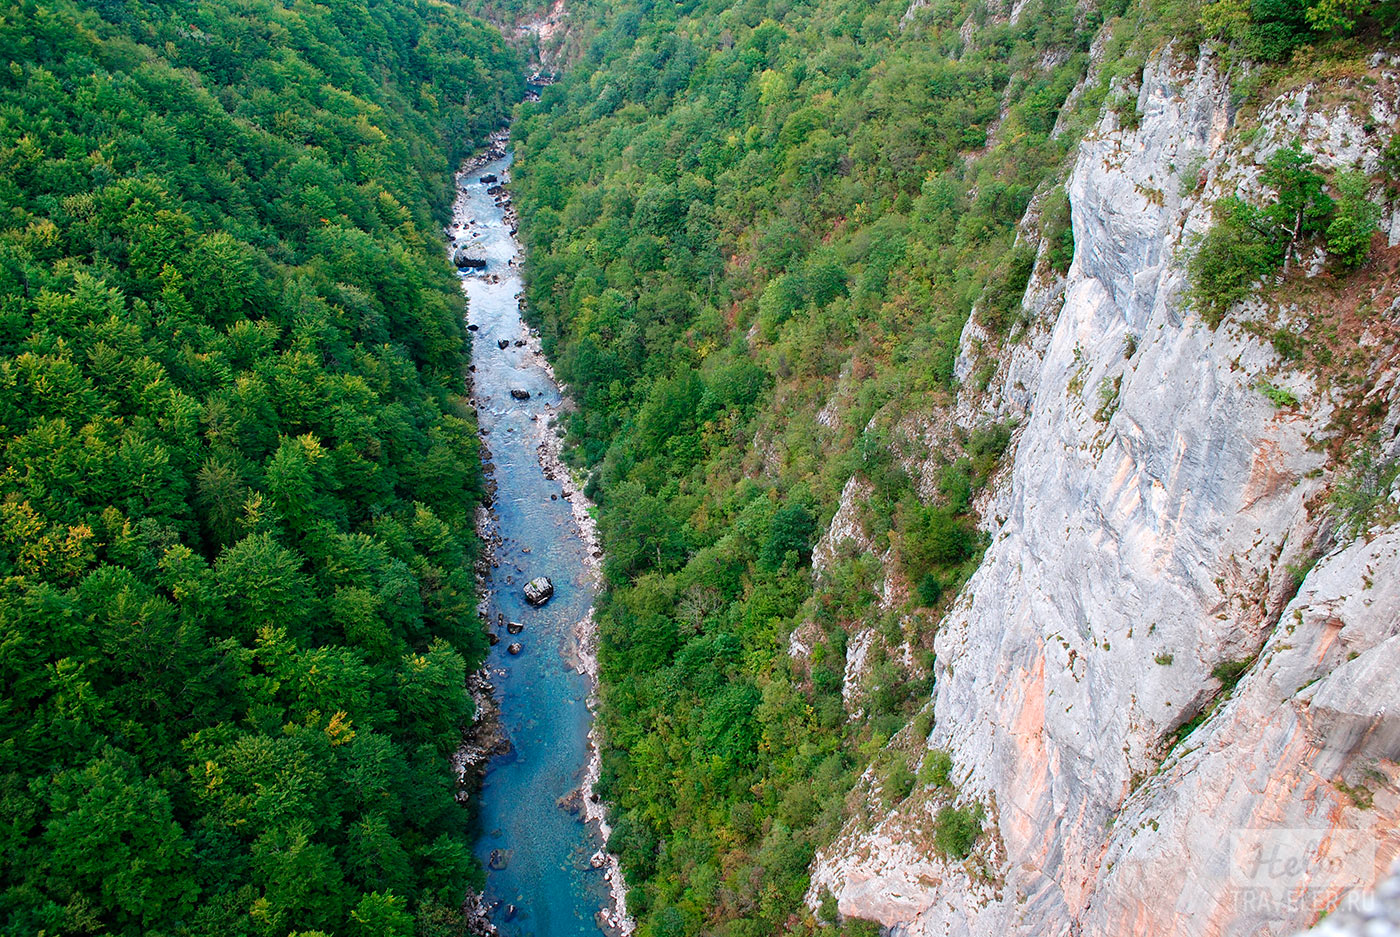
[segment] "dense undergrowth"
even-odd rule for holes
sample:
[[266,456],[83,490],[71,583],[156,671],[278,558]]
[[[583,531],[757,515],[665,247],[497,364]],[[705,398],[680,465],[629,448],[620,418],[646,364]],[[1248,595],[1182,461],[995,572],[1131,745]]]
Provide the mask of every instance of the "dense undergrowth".
[[476,870],[447,758],[471,705],[463,679],[486,645],[474,608],[472,512],[479,496],[477,442],[462,383],[466,346],[460,299],[437,234],[450,196],[449,167],[494,126],[515,95],[519,64],[493,31],[442,4],[418,0],[352,2],[24,0],[0,8],[0,577],[0,932],[8,934],[458,934],[462,894]]

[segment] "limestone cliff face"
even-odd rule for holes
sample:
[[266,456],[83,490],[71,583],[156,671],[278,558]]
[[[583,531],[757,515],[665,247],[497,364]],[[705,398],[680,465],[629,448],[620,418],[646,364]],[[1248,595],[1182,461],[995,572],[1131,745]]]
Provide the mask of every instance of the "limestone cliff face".
[[[1389,133],[1367,135],[1362,124],[1392,122],[1393,73],[1340,104],[1302,89],[1264,109],[1247,145],[1234,131],[1230,88],[1209,58],[1177,66],[1168,53],[1145,69],[1138,99],[1139,127],[1126,131],[1109,112],[1082,145],[1069,185],[1077,253],[1043,338],[1006,360],[986,399],[1025,414],[992,519],[992,546],[938,633],[933,734],[913,745],[951,753],[957,792],[921,790],[899,805],[858,818],[815,861],[812,896],[829,887],[844,914],[875,918],[898,934],[1284,934],[1312,924],[1323,901],[1381,879],[1400,846],[1400,531],[1392,529],[1333,545],[1323,498],[1334,470],[1322,445],[1339,402],[1333,391],[1290,369],[1245,325],[1268,311],[1247,308],[1213,331],[1184,303],[1183,247],[1210,223],[1210,204],[1222,194],[1258,189],[1258,167],[1272,150],[1299,136],[1324,169],[1371,164]],[[987,810],[987,831],[967,861],[947,862],[927,845],[938,808],[977,801]],[[1400,391],[1392,382],[1394,347],[1376,349],[1369,403],[1386,413],[1382,445],[1399,447]],[[1281,410],[1259,390],[1263,380],[1293,391],[1301,405]],[[1224,703],[1216,668],[1234,662],[1248,669]]]

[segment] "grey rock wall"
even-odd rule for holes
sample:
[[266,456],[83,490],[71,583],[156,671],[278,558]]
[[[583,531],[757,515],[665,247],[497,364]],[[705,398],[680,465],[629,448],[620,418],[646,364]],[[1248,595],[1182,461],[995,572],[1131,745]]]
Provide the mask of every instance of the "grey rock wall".
[[[1219,194],[1256,185],[1262,156],[1296,134],[1310,140],[1324,168],[1358,158],[1345,113],[1314,121],[1305,90],[1279,102],[1249,148],[1231,139],[1231,92],[1210,58],[1175,67],[1168,52],[1144,71],[1136,131],[1121,130],[1110,112],[1082,145],[1069,185],[1077,251],[1048,340],[1011,359],[1029,402],[989,550],[938,634],[935,727],[927,745],[953,754],[958,793],[918,792],[895,810],[856,818],[814,863],[811,898],[830,888],[844,914],[876,919],[898,934],[1286,934],[1314,923],[1320,907],[1381,878],[1399,849],[1400,533],[1391,530],[1332,549],[1297,588],[1296,575],[1325,543],[1325,513],[1316,509],[1330,466],[1320,445],[1335,405],[1304,374],[1280,373],[1273,349],[1234,324],[1211,330],[1184,303],[1183,247],[1209,224],[1209,205]],[[975,801],[988,811],[988,829],[967,861],[946,862],[929,847],[933,819],[942,805]],[[1258,390],[1264,377],[1295,392],[1302,406],[1281,411]],[[1250,661],[1234,694],[1222,703],[1218,666]],[[1178,729],[1211,715],[1178,743]],[[1015,400],[1002,384],[988,399]]]

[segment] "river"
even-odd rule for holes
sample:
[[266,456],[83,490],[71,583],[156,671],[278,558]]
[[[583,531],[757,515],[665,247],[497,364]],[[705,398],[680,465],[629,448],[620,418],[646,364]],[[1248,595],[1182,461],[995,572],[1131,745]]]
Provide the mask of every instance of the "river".
[[[510,230],[510,216],[479,178],[485,174],[505,179],[512,159],[509,154],[460,176],[452,234],[475,255],[486,258],[487,268],[461,274],[473,333],[474,398],[486,453],[488,476],[496,481],[492,520],[498,540],[486,596],[489,626],[500,638],[487,659],[511,752],[490,762],[480,794],[478,856],[488,868],[485,898],[498,904],[492,917],[505,937],[599,937],[598,913],[612,904],[604,872],[590,861],[601,845],[599,833],[561,802],[582,784],[589,755],[589,677],[580,671],[576,626],[590,610],[595,592],[589,551],[568,499],[583,496],[546,475],[539,449],[561,400],[558,387],[521,318],[519,247]],[[553,580],[555,594],[543,608],[533,608],[523,599],[522,584],[541,574]],[[507,621],[525,626],[518,634],[508,633]],[[512,390],[528,392],[528,399],[513,399]]]

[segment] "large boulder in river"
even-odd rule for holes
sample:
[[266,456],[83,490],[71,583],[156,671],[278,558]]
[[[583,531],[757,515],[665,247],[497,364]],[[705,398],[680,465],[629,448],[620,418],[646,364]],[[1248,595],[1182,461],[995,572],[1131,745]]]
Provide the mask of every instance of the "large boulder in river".
[[472,269],[484,269],[487,265],[487,260],[483,257],[469,252],[464,248],[457,248],[453,254],[452,260],[455,266],[461,269],[471,268]]
[[524,585],[523,589],[526,600],[533,606],[542,606],[554,595],[554,587],[551,580],[545,576],[540,576],[531,580]]
[[515,388],[510,391],[511,396],[515,399],[520,400],[525,400],[529,399],[531,395],[529,391],[523,389]]

